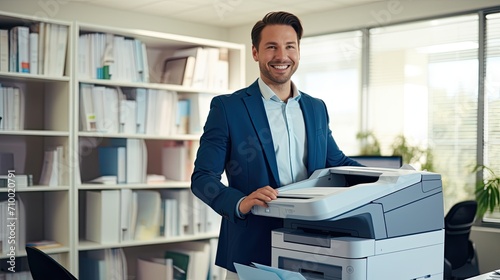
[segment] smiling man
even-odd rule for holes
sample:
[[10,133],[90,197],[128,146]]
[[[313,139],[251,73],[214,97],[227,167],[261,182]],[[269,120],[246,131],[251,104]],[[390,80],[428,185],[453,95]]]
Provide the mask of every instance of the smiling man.
[[[259,64],[260,76],[253,84],[232,94],[217,96],[212,101],[197,155],[194,171],[191,178],[192,192],[222,216],[222,220],[215,264],[228,270],[226,279],[238,279],[235,271],[234,262],[248,265],[252,262],[271,265],[271,231],[284,226],[281,219],[252,215],[251,208],[256,205],[266,207],[268,202],[277,198],[276,188],[306,179],[317,169],[343,165],[360,165],[357,162],[345,156],[336,143],[329,128],[329,119],[324,102],[298,90],[290,79],[298,67],[300,58],[300,41],[303,32],[301,22],[295,15],[285,12],[271,12],[255,24],[251,33],[253,58]],[[221,176],[225,170],[229,182],[227,188],[221,181]]]

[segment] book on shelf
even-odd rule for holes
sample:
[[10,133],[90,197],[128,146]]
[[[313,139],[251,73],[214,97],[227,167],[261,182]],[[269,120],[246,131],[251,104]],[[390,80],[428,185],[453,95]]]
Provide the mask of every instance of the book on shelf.
[[[172,234],[178,233],[176,234],[180,236],[189,235],[194,234],[194,223],[193,216],[194,214],[192,206],[192,192],[188,189],[163,189],[165,190],[160,190],[162,199],[171,199],[176,201],[175,206],[172,203],[171,207],[176,207],[177,216],[171,225],[168,221],[165,225],[167,227],[166,232],[172,232]],[[168,227],[174,227],[169,230]]]
[[91,93],[92,102],[94,110],[96,123],[96,130],[101,132],[105,132],[104,119],[104,117],[105,111],[112,110],[112,108],[107,107],[112,104],[105,104],[104,97],[105,99],[105,87],[103,86],[99,86],[93,85],[92,88]]
[[37,49],[37,55],[36,53],[37,59],[36,65],[37,67],[36,72],[31,72],[31,70],[35,71],[32,66],[29,72],[39,74],[43,74],[44,65],[45,43],[45,29],[47,25],[46,23],[42,22],[38,22],[33,24],[30,27],[30,32],[34,34],[38,34]]
[[124,99],[120,101],[120,113],[119,132],[127,134],[135,134],[137,130],[137,115],[136,117],[137,109],[137,104],[135,100],[128,100]]
[[4,84],[5,85],[0,84],[0,118],[0,129],[7,130],[16,130],[16,131],[24,129],[25,99],[25,91],[23,87],[19,86],[12,86]]
[[120,102],[123,98],[123,96],[117,88],[108,87],[104,87],[103,96],[103,107],[105,108],[103,111],[102,119],[97,118],[98,126],[100,121],[102,122],[101,127],[103,132],[112,133],[120,133],[120,115],[121,113]]
[[6,29],[0,29],[0,72],[8,72],[9,70],[9,57],[10,53],[9,48],[9,31]]
[[177,103],[178,97],[176,92],[164,90],[157,90],[156,93],[155,126],[154,134],[161,135],[170,135],[175,133],[175,125],[177,113]]
[[93,91],[93,85],[87,84],[80,84],[80,92],[79,96],[80,98],[79,102],[80,108],[79,108],[81,124],[80,122],[80,129],[83,131],[97,131],[97,123],[92,91]]
[[177,108],[176,129],[176,133],[179,134],[188,134],[189,132],[190,110],[190,100],[188,99],[179,99],[177,104]]
[[47,186],[56,186],[60,185],[64,183],[64,178],[62,177],[66,174],[62,168],[64,165],[65,152],[63,146],[56,146],[56,147],[45,150],[44,155],[43,163],[41,172],[39,184]]
[[149,184],[158,184],[165,183],[166,179],[167,178],[163,175],[159,174],[147,174],[146,179],[146,183]]
[[[185,69],[190,69],[188,73],[192,73],[192,79],[191,75],[185,84],[183,79],[181,84],[185,86],[190,86],[196,88],[226,90],[228,89],[229,71],[229,50],[226,48],[204,47],[201,46],[175,50],[171,57],[167,58],[166,63],[167,61],[179,58],[192,57],[192,71],[190,67],[185,67]],[[175,72],[177,79],[177,83],[179,80],[179,73],[184,73],[180,70]],[[163,71],[165,74],[165,66]],[[178,66],[177,69],[182,67]]]
[[135,226],[135,240],[148,240],[153,239],[158,237],[160,232],[160,225],[161,197],[159,191],[145,190],[137,190],[133,192],[137,195],[137,212]]
[[93,184],[99,184],[110,185],[114,185],[118,184],[118,177],[115,175],[106,175],[104,176],[100,176],[96,178],[89,181],[88,182],[88,183]]
[[203,131],[203,127],[205,124],[210,108],[210,104],[212,99],[215,95],[208,93],[199,93],[195,94],[184,94],[178,99],[183,100],[188,100],[189,104],[189,115],[188,134],[201,134]]
[[135,101],[135,106],[136,110],[135,115],[135,133],[142,134],[146,134],[146,126],[147,106],[148,90],[144,88],[124,88],[122,90],[126,98],[126,99]]
[[10,54],[9,58],[10,66],[10,72],[29,73],[29,28],[25,26],[15,26],[9,30],[9,38],[10,46],[9,50]]
[[25,198],[17,194],[15,201],[16,203],[14,211],[13,210],[11,198],[7,192],[0,193],[0,219],[3,221],[11,221],[15,220],[15,234],[13,237],[9,232],[10,228],[6,226],[5,229],[0,229],[0,244],[1,254],[5,255],[10,254],[18,254],[25,251],[27,230],[27,215]]
[[165,259],[169,259],[172,260],[172,263],[178,273],[178,274],[175,279],[178,280],[187,280],[189,279],[187,274],[189,266],[190,257],[188,253],[175,251],[176,250],[170,250],[165,252]]
[[112,138],[109,145],[116,147],[124,147],[126,150],[125,167],[126,165],[126,183],[146,183],[147,166],[148,162],[146,143],[143,139],[121,138]]
[[176,199],[162,197],[161,201],[160,224],[160,236],[167,237],[179,236],[180,233],[179,228],[179,222],[178,203]]
[[135,231],[137,214],[138,198],[137,194],[130,189],[120,189],[120,228],[121,232],[120,237],[120,242],[134,240],[135,236]]
[[29,33],[29,73],[32,74],[38,74],[38,43],[39,37],[38,33]]
[[207,241],[187,241],[189,242],[184,242],[170,246],[166,251],[164,257],[172,259],[174,265],[186,271],[186,280],[203,279],[207,279],[209,274],[210,260],[210,243]]
[[85,239],[87,240],[96,242],[102,244],[118,243],[120,240],[120,190],[100,190],[98,191],[86,191],[86,208]]
[[137,258],[137,275],[136,280],[173,280],[179,278],[174,278],[174,267],[172,259],[164,258]]
[[6,188],[10,185],[15,184],[13,185],[17,188],[21,188],[33,186],[33,175],[31,174],[15,174],[15,176],[4,175],[0,175],[0,188]]
[[98,150],[99,166],[100,176],[116,176],[116,182],[119,184],[123,184],[127,182],[127,168],[126,154],[127,152],[126,147],[107,146],[103,147],[99,147]]
[[194,57],[195,63],[192,77],[192,81],[190,86],[196,88],[206,88],[207,83],[206,76],[207,78],[208,68],[207,62],[208,58],[208,52],[202,47],[193,47],[191,48],[179,49],[175,51],[172,57]]
[[189,141],[178,141],[168,140],[170,141],[165,141],[162,150],[162,173],[167,179],[179,181],[188,181],[192,172],[192,168],[190,168],[193,163],[189,159]]
[[195,64],[195,56],[185,56],[183,57],[174,57],[168,58],[164,61],[163,72],[161,82],[167,84],[180,85],[187,86],[191,86],[193,77],[193,73]]
[[26,246],[35,247],[41,250],[51,249],[56,248],[58,248],[62,246],[63,245],[58,242],[53,240],[38,240],[34,241],[28,241],[26,244]]

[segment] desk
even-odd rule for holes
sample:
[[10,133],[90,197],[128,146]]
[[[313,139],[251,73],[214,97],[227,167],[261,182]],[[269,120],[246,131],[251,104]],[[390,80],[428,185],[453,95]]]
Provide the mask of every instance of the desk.
[[467,280],[500,280],[500,269],[495,271],[490,272],[474,277],[466,279]]

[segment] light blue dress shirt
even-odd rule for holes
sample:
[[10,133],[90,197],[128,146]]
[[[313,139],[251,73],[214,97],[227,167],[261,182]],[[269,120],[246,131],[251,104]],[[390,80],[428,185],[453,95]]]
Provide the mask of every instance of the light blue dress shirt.
[[[307,162],[307,142],[305,126],[303,116],[299,102],[301,96],[295,85],[291,84],[293,95],[284,103],[259,77],[258,82],[272,136],[281,186],[283,186],[306,179],[307,175],[306,160]],[[244,196],[236,205],[239,218],[244,218],[244,216],[239,210],[239,205],[244,198]]]
[[293,94],[286,102],[282,101],[260,78],[258,82],[272,135],[277,164],[281,186],[286,185],[303,180],[307,178],[307,170],[306,165],[307,155],[306,144],[307,146],[305,125],[299,101],[301,96],[293,82],[291,85]]

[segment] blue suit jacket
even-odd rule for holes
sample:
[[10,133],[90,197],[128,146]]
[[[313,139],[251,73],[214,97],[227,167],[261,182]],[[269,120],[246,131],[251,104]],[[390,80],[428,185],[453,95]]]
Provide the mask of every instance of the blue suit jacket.
[[[238,218],[236,211],[236,204],[243,197],[264,186],[269,185],[275,188],[280,187],[280,183],[273,141],[258,82],[253,84],[232,94],[218,96],[213,99],[196,158],[191,187],[193,193],[211,207],[223,217],[221,226],[216,260],[216,264],[235,272],[233,262],[248,264],[255,262],[267,265],[271,265],[271,230],[282,227],[282,219],[259,216],[250,213],[243,219]],[[347,165],[360,165],[356,162],[346,157],[338,147],[331,134],[326,106],[323,101],[301,92],[302,96],[299,102],[303,113],[307,137],[307,167],[309,176],[314,170],[332,166]],[[228,180],[229,187],[224,186],[220,181],[221,175],[225,169]]]

